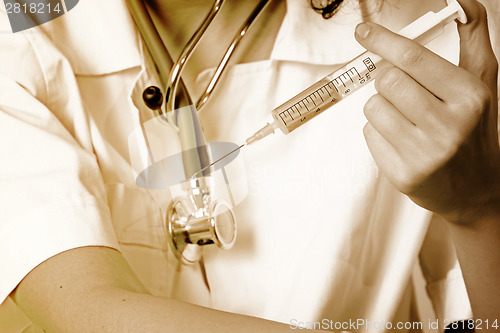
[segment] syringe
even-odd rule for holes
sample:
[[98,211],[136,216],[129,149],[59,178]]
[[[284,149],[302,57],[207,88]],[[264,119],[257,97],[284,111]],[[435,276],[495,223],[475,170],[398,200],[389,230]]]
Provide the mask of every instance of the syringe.
[[[286,102],[272,110],[273,122],[269,123],[246,140],[247,146],[258,141],[279,129],[286,135],[347,97],[355,91],[364,86],[378,75],[382,68],[389,66],[387,62],[377,55],[368,51],[361,54],[336,71],[328,75]],[[467,19],[464,11],[456,0],[447,0],[447,6],[438,12],[429,12],[399,31],[399,34],[422,44],[427,43],[442,33],[445,25],[456,19],[462,23],[466,23]]]
[[[383,68],[390,65],[379,56],[369,51],[366,51],[353,59],[336,71],[328,75],[286,102],[272,110],[273,122],[269,123],[247,139],[245,143],[231,151],[196,173],[191,177],[195,177],[208,168],[247,145],[254,143],[275,132],[279,128],[284,134],[288,134],[313,118],[352,94],[355,91],[364,86],[375,78]],[[401,30],[398,34],[423,44],[427,43],[441,34],[445,25],[456,19],[462,23],[466,23],[467,19],[464,11],[456,0],[447,0],[447,6],[438,12],[428,12]]]

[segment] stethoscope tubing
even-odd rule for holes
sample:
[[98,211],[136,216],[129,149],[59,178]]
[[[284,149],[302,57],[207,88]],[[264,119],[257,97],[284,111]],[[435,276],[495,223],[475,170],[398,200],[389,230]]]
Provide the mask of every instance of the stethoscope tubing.
[[[190,177],[200,169],[210,165],[210,160],[200,121],[197,114],[190,97],[181,79],[179,79],[178,85],[181,90],[179,96],[185,99],[183,104],[187,105],[177,113],[176,122],[169,121],[170,125],[177,129],[181,146],[184,171],[186,178]],[[143,0],[127,0],[130,11],[147,49],[154,63],[161,86],[165,89],[167,75],[164,73],[170,73],[171,69],[174,64],[148,12]],[[179,107],[177,96],[172,95],[171,98],[174,102],[175,109]],[[163,120],[166,120],[167,116],[160,111]],[[210,170],[203,174],[209,174]]]
[[[195,50],[207,29],[223,5],[224,0],[215,0],[214,4],[200,25],[181,52],[175,64],[170,56],[148,12],[143,0],[127,0],[128,5],[135,22],[154,63],[158,78],[166,96],[165,113],[160,107],[158,111],[162,119],[178,130],[182,151],[191,153],[183,154],[183,159],[186,178],[196,175],[199,170],[204,170],[203,175],[210,174],[210,160],[206,146],[206,142],[199,119],[198,113],[206,104],[212,95],[225,71],[230,60],[241,40],[271,0],[261,0],[238,31],[217,67],[206,89],[194,107],[191,98],[181,78],[182,70]],[[180,107],[178,96],[185,98],[184,105],[189,105],[190,107],[181,108],[182,112],[177,111]],[[177,94],[179,89],[182,94]]]

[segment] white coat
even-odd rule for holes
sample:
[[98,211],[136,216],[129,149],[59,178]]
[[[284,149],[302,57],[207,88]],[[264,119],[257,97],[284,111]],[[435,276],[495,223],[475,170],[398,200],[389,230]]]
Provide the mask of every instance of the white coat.
[[[14,323],[14,306],[7,296],[30,270],[55,254],[75,247],[96,245],[116,248],[123,252],[135,272],[152,293],[233,312],[304,325],[325,319],[340,323],[360,319],[373,323],[414,320],[415,305],[422,299],[415,297],[415,274],[423,271],[436,314],[443,320],[465,319],[471,316],[461,274],[446,234],[427,233],[431,215],[397,192],[379,172],[361,135],[365,120],[361,109],[374,88],[364,89],[287,137],[278,133],[241,153],[246,172],[232,177],[249,181],[235,186],[245,195],[235,208],[240,235],[233,249],[224,253],[214,248],[205,252],[208,292],[198,267],[181,267],[169,253],[160,229],[172,195],[169,190],[150,190],[135,185],[141,163],[132,152],[146,147],[136,128],[152,117],[140,98],[143,90],[153,82],[138,35],[122,0],[85,0],[63,17],[22,34],[0,34],[0,161],[0,302],[0,318],[8,318],[15,332],[30,325],[25,317]],[[299,0],[287,0],[287,13],[269,61],[233,65],[209,105],[200,115],[208,141],[241,142],[270,119],[270,110],[328,73],[361,50],[352,37],[355,24],[361,20],[358,11],[349,7],[334,20],[325,21]],[[457,32],[452,26],[432,47],[451,61],[457,61]],[[197,77],[201,88],[207,83],[209,69]],[[2,12],[1,29],[8,30],[6,15]]]

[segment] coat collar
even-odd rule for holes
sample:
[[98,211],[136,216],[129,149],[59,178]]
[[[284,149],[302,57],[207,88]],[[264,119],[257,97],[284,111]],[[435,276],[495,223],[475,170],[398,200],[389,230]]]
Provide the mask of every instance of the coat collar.
[[61,17],[41,26],[41,28],[70,62],[75,73],[82,75],[100,75],[114,72],[141,65],[141,57],[139,49],[139,38],[132,18],[126,5],[123,0],[81,0],[76,7]]
[[343,63],[365,50],[354,39],[354,30],[356,25],[362,22],[361,10],[355,6],[347,4],[340,7],[339,11],[331,18],[327,20],[323,19],[321,15],[312,10],[308,1],[300,0],[287,0],[287,12],[272,52],[271,59],[275,60],[305,62],[322,65],[329,65]]
[[[345,1],[336,14],[327,20],[310,8],[309,1],[301,0],[287,0],[287,12],[280,30],[271,55],[271,59],[276,60],[302,62],[321,65],[336,65],[346,63],[366,50],[354,39],[355,27],[364,20],[362,10],[356,1]],[[442,36],[425,45],[434,52],[442,56],[448,57],[453,63],[457,63],[458,45],[458,36],[456,32],[456,25],[451,24],[446,27]],[[379,10],[376,6],[370,9],[366,8],[370,20],[384,24],[391,22],[392,15],[410,15],[389,10]],[[392,27],[396,31],[402,28]]]

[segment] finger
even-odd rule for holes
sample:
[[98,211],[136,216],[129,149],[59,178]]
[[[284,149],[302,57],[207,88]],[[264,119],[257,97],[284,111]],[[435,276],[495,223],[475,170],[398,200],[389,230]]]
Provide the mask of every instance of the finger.
[[470,74],[466,71],[458,68],[446,60],[440,57],[416,42],[396,34],[374,23],[360,23],[356,29],[356,38],[361,45],[367,49],[377,54],[405,72],[418,82],[425,88],[440,99],[446,101],[452,101],[461,100],[461,82],[470,78]]
[[377,78],[375,82],[375,89],[411,122],[421,129],[430,128],[435,124],[437,119],[443,115],[437,111],[437,107],[445,104],[437,98],[407,74],[396,67],[389,67],[382,72]]
[[399,182],[396,179],[404,178],[398,174],[399,172],[404,173],[404,165],[398,153],[392,145],[368,122],[363,129],[364,136],[371,154],[380,170],[395,186],[399,188],[396,184]]
[[497,78],[497,61],[491,46],[490,35],[489,35],[486,10],[482,4],[475,0],[461,0],[459,1],[466,14],[469,21],[465,24],[458,24],[458,30],[460,37],[460,57],[459,66],[474,74],[484,82],[489,85],[494,84]]
[[369,123],[387,142],[393,146],[396,151],[400,152],[408,146],[409,142],[413,136],[413,133],[416,129],[415,125],[411,122],[402,114],[388,101],[378,93],[369,99],[365,105],[364,110],[365,116]]

